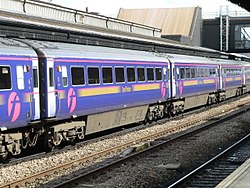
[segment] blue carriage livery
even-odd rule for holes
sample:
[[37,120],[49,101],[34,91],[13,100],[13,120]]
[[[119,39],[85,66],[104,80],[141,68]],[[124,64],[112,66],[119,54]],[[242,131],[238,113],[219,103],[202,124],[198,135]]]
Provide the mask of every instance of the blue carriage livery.
[[250,63],[243,61],[219,59],[143,51],[75,44],[38,41],[22,39],[14,39],[0,38],[0,45],[0,159],[5,160],[9,154],[17,155],[28,146],[36,146],[37,139],[41,137],[48,150],[64,141],[73,141],[77,138],[82,140],[85,135],[132,123],[152,121],[163,117],[180,113],[187,109],[199,106],[212,104],[230,97],[242,94],[249,90],[250,71]]
[[217,99],[215,94],[218,89],[218,67],[219,69],[218,63],[214,60],[209,58],[201,57],[195,57],[183,55],[171,54],[167,56],[172,64],[173,70],[174,68],[173,77],[173,111],[174,113],[178,113],[182,112],[187,109],[203,105],[215,103]]

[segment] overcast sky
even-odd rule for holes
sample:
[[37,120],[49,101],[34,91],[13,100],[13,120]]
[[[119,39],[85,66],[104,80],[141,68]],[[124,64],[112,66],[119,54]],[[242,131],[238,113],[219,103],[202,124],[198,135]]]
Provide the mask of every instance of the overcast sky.
[[[220,8],[220,5],[228,5],[229,7],[229,11],[244,11],[244,9],[242,9],[238,6],[231,3],[227,0],[52,0],[52,1],[52,3],[80,10],[85,10],[87,6],[90,12],[97,12],[101,14],[102,15],[116,17],[117,14],[120,8],[126,8],[130,9],[137,8],[162,8],[183,7],[189,7],[198,6],[202,7],[202,11],[205,12],[219,12]],[[43,0],[46,1],[51,1],[51,0]]]

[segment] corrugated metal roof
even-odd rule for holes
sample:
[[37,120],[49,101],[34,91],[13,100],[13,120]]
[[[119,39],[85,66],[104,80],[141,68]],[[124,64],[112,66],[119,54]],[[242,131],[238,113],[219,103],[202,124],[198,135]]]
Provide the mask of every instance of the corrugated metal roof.
[[162,35],[180,35],[187,36],[189,37],[191,32],[193,20],[194,20],[196,13],[196,8],[198,7],[190,7],[188,8],[167,8],[145,9],[125,9],[121,8],[118,15],[118,19],[120,19],[133,22],[142,24],[162,29]]

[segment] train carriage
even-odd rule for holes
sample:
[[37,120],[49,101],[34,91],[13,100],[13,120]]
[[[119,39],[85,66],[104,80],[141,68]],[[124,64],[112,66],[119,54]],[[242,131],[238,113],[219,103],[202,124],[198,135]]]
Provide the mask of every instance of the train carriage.
[[245,87],[244,80],[244,68],[243,64],[239,61],[231,60],[226,60],[220,59],[216,61],[218,62],[220,66],[219,83],[219,89],[225,91],[223,92],[224,94],[220,97],[223,101],[226,98],[228,98],[240,95],[243,93],[243,88]]
[[28,146],[35,147],[39,137],[49,151],[63,141],[72,141],[76,138],[83,139],[85,135],[128,124],[156,120],[168,115],[174,115],[195,107],[216,103],[227,98],[243,94],[250,90],[250,64],[237,56],[233,59],[216,59],[186,55],[171,54],[133,50],[119,49],[96,46],[17,39],[0,38],[0,160],[8,159],[8,154],[17,155]]
[[2,37],[0,40],[0,109],[1,113],[0,118],[0,126],[1,130],[13,129],[26,126],[29,122],[40,119],[39,109],[39,105],[38,90],[34,86],[33,82],[37,82],[38,77],[33,78],[36,74],[33,69],[37,70],[38,60],[35,52],[28,46],[24,44],[17,41],[4,39]]
[[[39,121],[40,115],[39,92],[34,82],[37,83],[38,79],[37,73],[38,71],[38,61],[36,53],[29,46],[17,41],[9,39],[0,38],[0,113],[0,159],[6,157],[8,153],[6,150],[6,148],[14,155],[20,154],[21,150],[21,141],[23,137],[22,131],[30,122],[35,121]],[[9,134],[5,134],[6,131]]]
[[211,59],[203,57],[196,57],[181,55],[171,54],[167,56],[167,57],[171,63],[173,71],[173,95],[172,95],[174,102],[174,106],[176,113],[182,112],[185,110],[195,107],[203,105],[215,103],[217,99],[215,94],[218,88],[218,70],[219,66],[217,62]]
[[[41,97],[41,104],[44,113],[41,117],[50,123],[55,137],[63,132],[67,132],[67,135],[78,135],[81,139],[84,134],[88,134],[132,123],[144,121],[146,117],[151,120],[164,116],[165,104],[171,98],[170,82],[170,76],[168,75],[169,63],[166,58],[160,57],[153,53],[148,52],[119,49],[114,49],[103,47],[58,43],[28,41],[27,39],[26,43],[32,46],[38,54],[40,61],[40,72],[44,77],[44,82],[40,81],[40,94],[44,89],[45,95]],[[52,122],[60,122],[62,119],[70,122],[74,119],[75,123],[67,123],[56,125]],[[59,137],[52,140],[58,140],[53,144],[59,144],[63,138]]]

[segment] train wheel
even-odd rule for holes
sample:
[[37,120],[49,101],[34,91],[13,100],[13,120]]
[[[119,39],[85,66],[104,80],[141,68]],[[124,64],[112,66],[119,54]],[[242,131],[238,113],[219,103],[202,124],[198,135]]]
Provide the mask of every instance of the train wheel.
[[50,135],[46,133],[45,132],[44,141],[44,148],[46,152],[48,152],[52,151],[53,147],[54,149],[54,144],[53,146],[51,135]]
[[4,155],[0,155],[0,162],[3,163],[8,163],[9,161],[9,155],[8,151],[6,151],[2,154]]
[[77,134],[77,138],[80,140],[83,140],[85,137],[86,128],[84,127],[81,128],[81,133],[79,134]]

